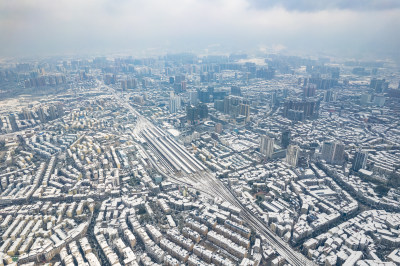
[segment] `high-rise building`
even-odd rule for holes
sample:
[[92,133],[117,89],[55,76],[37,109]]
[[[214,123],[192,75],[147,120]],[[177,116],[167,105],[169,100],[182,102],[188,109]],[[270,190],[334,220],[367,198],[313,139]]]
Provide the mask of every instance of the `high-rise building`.
[[337,163],[342,163],[344,159],[344,153],[345,145],[342,143],[335,143],[335,150],[333,156],[333,158],[332,162],[336,164]]
[[178,112],[181,108],[181,97],[177,95],[176,95],[172,92],[171,91],[169,102],[169,109],[170,113],[174,113]]
[[236,86],[231,86],[231,95],[241,96],[241,91],[240,87]]
[[9,120],[11,127],[13,131],[18,131],[19,129],[19,128],[16,121],[16,115],[14,114],[10,114],[9,116]]
[[309,83],[309,84],[306,85],[303,89],[303,97],[305,98],[310,97],[314,97],[316,93],[316,89],[317,85]]
[[291,120],[298,121],[300,121],[309,118],[314,118],[318,117],[320,105],[320,99],[314,98],[308,98],[303,100],[297,99],[288,99],[284,102],[283,107],[283,116]]
[[332,142],[324,142],[322,148],[322,157],[325,161],[329,162],[331,161],[333,157],[334,147],[335,144]]
[[182,81],[185,81],[185,75],[181,74],[177,75],[175,75],[174,83],[179,84],[181,84]]
[[215,126],[215,132],[219,134],[222,133],[223,129],[223,125],[220,123],[216,123]]
[[295,167],[297,166],[299,154],[300,152],[300,148],[296,145],[289,145],[286,154],[286,161],[290,166]]
[[47,113],[45,109],[44,110],[44,106],[40,106],[37,110],[37,113],[39,118],[42,123],[46,122],[47,120]]
[[32,114],[31,110],[27,109],[28,108],[24,108],[23,111],[23,115],[25,120],[29,120],[32,119]]
[[48,108],[48,111],[50,116],[50,120],[53,120],[57,118],[58,117],[57,112],[56,106],[52,105],[51,104]]
[[270,138],[269,136],[263,135],[261,136],[260,147],[260,152],[268,158],[271,158],[272,155],[274,150],[274,138]]
[[198,95],[197,91],[189,91],[189,98],[190,104],[195,105],[198,103]]
[[362,94],[360,98],[360,102],[362,105],[366,105],[370,103],[371,103],[371,95],[369,94]]
[[302,80],[301,76],[299,79],[298,77],[298,83],[296,84],[301,85],[302,81]]
[[324,159],[327,163],[336,164],[343,162],[344,156],[344,148],[345,148],[344,144],[336,142],[324,142],[322,149],[322,159]]
[[374,99],[374,104],[378,105],[379,107],[383,107],[385,103],[385,97],[383,96],[375,96]]
[[271,95],[271,105],[274,106],[278,104],[277,91],[275,90]]
[[[233,96],[228,96],[224,98],[223,103],[223,112],[227,114],[229,114],[233,117],[236,118],[239,116],[244,116],[247,121],[249,120],[250,114],[250,109],[247,99],[246,101],[243,97]],[[219,104],[215,104],[216,109],[220,108]]]
[[208,117],[208,109],[207,105],[203,103],[199,103],[197,106],[191,105],[187,106],[186,111],[186,117],[188,122],[193,123],[196,121],[198,121],[204,119]]
[[364,151],[358,150],[357,152],[356,150],[354,157],[352,165],[352,170],[357,171],[358,171],[361,169],[365,169],[367,162],[368,157],[368,153]]
[[385,79],[380,79],[373,78],[370,82],[370,88],[371,88],[375,90],[375,92],[379,93],[387,89],[388,87],[388,82],[385,81]]
[[288,96],[289,92],[288,88],[284,88],[282,94],[283,94],[283,98],[286,99]]
[[208,103],[211,102],[211,95],[210,91],[200,90],[199,89],[197,90],[198,100],[204,103]]
[[290,130],[284,130],[282,133],[281,140],[281,144],[282,148],[287,148],[289,146],[290,140]]
[[324,101],[327,102],[335,101],[336,100],[336,96],[335,92],[334,94],[332,90],[328,90],[324,92]]
[[57,112],[58,117],[62,117],[64,114],[64,110],[63,105],[62,103],[58,103],[56,104]]

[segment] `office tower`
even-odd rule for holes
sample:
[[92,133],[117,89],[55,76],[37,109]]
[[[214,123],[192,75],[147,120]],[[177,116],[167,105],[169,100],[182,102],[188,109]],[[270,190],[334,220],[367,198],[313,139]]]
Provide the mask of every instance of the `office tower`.
[[290,130],[284,130],[282,133],[281,140],[281,144],[282,148],[287,148],[289,146],[290,140]]
[[240,87],[236,86],[231,86],[231,95],[241,96],[241,91]]
[[172,92],[171,91],[169,102],[169,107],[170,113],[174,113],[178,112],[181,108],[181,97],[177,95],[176,95]]
[[354,157],[352,165],[352,170],[357,171],[358,171],[361,169],[365,169],[367,162],[368,157],[368,153],[360,150],[358,150],[357,152],[356,150]]
[[269,136],[263,135],[261,136],[260,147],[260,152],[268,158],[271,158],[272,155],[274,150],[274,138],[270,138]]
[[295,167],[297,166],[298,159],[300,151],[300,148],[296,145],[289,145],[286,154],[286,161],[290,166]]
[[344,156],[344,148],[345,148],[344,144],[335,142],[324,142],[322,149],[322,159],[324,159],[327,163],[336,164],[343,162]]

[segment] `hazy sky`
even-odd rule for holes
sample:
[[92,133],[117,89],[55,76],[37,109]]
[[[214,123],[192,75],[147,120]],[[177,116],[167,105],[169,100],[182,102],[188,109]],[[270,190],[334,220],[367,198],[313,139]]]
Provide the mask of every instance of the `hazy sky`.
[[65,53],[74,54],[128,51],[203,51],[210,51],[259,50],[264,51],[279,50],[337,54],[342,52],[347,56],[393,55],[399,57],[400,39],[400,0],[131,0],[0,0],[0,55],[61,54]]

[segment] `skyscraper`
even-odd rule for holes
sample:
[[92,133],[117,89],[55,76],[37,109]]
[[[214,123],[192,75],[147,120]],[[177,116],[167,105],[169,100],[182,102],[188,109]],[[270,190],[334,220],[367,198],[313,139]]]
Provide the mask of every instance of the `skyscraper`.
[[195,105],[198,103],[198,95],[197,91],[189,91],[189,98],[190,104]]
[[296,145],[289,145],[287,150],[286,157],[286,161],[290,166],[295,167],[297,166],[298,159],[300,151],[300,148]]
[[322,149],[322,159],[323,159],[328,163],[337,164],[342,162],[344,158],[344,148],[345,148],[344,144],[335,142],[324,142]]
[[240,87],[236,86],[232,86],[231,89],[231,95],[241,96],[241,91]]
[[334,143],[332,142],[324,142],[322,148],[322,159],[323,159],[328,162],[330,162],[331,161],[333,157],[334,147]]
[[229,96],[224,98],[223,105],[223,112],[230,115],[235,118],[241,115],[246,117],[246,120],[249,120],[250,114],[250,109],[247,99],[246,101],[243,97],[233,96]]
[[9,118],[9,120],[11,127],[13,131],[18,131],[19,129],[19,128],[16,121],[16,117],[17,117],[16,115],[12,113],[13,114],[10,114],[8,118]]
[[270,138],[269,136],[263,135],[262,137],[261,135],[260,148],[260,152],[268,158],[271,158],[274,148],[274,138]]
[[334,151],[332,163],[336,164],[337,163],[342,163],[344,159],[344,153],[345,145],[341,143],[335,143],[335,149]]
[[287,148],[289,146],[290,140],[290,130],[287,129],[282,132],[281,140],[281,144],[282,148]]
[[352,165],[352,170],[357,171],[358,171],[361,169],[365,169],[368,157],[368,153],[360,150],[359,150],[355,153]]
[[175,113],[181,109],[181,97],[177,95],[176,95],[172,92],[171,91],[169,103],[169,107],[170,113]]
[[295,121],[318,117],[319,110],[320,106],[320,99],[316,98],[308,98],[303,100],[299,99],[286,99],[283,105],[283,116],[287,118]]
[[223,125],[220,123],[216,123],[215,126],[215,132],[219,134],[222,133],[223,129]]
[[327,102],[335,101],[335,97],[336,99],[334,92],[333,94],[332,90],[328,90],[324,92],[324,101]]
[[307,84],[303,89],[303,94],[304,98],[309,97],[314,97],[316,93],[316,85],[314,84]]
[[369,94],[362,94],[360,98],[360,102],[363,106],[364,105],[370,104],[371,100],[371,95]]
[[388,86],[388,82],[385,81],[385,79],[380,79],[373,78],[370,82],[370,88],[374,89],[377,93],[383,92]]

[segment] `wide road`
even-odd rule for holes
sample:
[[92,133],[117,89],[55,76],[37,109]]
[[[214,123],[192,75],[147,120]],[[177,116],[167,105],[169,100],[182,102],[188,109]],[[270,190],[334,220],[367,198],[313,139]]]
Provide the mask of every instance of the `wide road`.
[[[182,175],[178,178],[167,172],[161,174],[179,182],[181,182],[214,197],[219,197],[233,205],[241,209],[241,216],[251,227],[268,240],[271,246],[292,265],[300,266],[305,265],[316,265],[304,256],[291,248],[288,243],[284,242],[280,237],[276,236],[262,220],[247,209],[232,193],[220,180],[216,178],[214,174],[206,170],[207,171],[200,171],[196,173],[188,175]],[[139,113],[125,100],[119,96],[115,90],[107,86],[103,86],[110,91],[121,106],[123,106],[137,116],[138,121],[135,129],[135,133],[138,134],[144,129],[155,126],[153,124]]]

